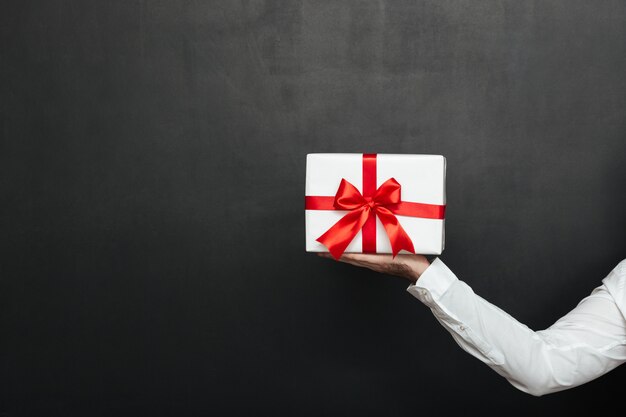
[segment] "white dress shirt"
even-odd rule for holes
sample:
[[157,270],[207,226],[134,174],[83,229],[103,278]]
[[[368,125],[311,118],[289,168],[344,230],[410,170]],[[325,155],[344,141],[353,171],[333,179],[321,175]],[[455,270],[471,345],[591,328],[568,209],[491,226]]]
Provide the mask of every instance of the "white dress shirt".
[[475,294],[469,286],[458,278],[438,257],[432,263],[415,283],[410,285],[407,290],[431,309],[435,317],[450,333],[456,342],[466,351],[486,364],[520,390],[536,396],[554,392],[577,386],[603,375],[626,361],[626,259],[617,265],[597,287],[572,310],[545,330],[533,331],[502,310]]

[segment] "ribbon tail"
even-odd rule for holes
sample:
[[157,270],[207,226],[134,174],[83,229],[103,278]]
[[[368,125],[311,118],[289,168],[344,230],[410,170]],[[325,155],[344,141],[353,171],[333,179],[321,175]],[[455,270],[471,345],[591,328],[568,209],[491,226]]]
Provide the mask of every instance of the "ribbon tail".
[[383,207],[378,207],[376,213],[384,227],[389,238],[393,253],[392,258],[393,258],[403,249],[411,253],[415,253],[414,245],[410,238],[399,222],[396,216],[389,210]]
[[366,206],[358,210],[354,210],[349,212],[344,216],[322,235],[316,240],[326,246],[333,257],[338,260],[344,252],[347,247],[362,228],[368,217],[370,208]]

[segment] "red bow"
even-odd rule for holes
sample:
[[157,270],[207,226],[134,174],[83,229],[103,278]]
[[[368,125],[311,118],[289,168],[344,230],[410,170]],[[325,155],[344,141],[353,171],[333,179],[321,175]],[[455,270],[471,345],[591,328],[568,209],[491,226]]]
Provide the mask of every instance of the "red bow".
[[375,192],[372,197],[364,197],[356,187],[346,180],[342,179],[334,199],[334,208],[340,210],[349,210],[349,212],[321,236],[317,240],[328,248],[331,254],[335,259],[339,259],[349,244],[363,227],[370,216],[378,216],[386,231],[390,241],[394,258],[402,249],[415,253],[413,243],[392,211],[401,201],[401,186],[394,178],[390,178],[381,185]]

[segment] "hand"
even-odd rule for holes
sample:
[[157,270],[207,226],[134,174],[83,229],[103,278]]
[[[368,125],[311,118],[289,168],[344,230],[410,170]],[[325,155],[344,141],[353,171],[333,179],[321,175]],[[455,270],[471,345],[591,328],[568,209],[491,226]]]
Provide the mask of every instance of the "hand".
[[[368,268],[374,271],[402,277],[407,279],[412,282],[416,282],[430,264],[426,258],[422,255],[404,254],[400,254],[393,258],[391,254],[367,254],[352,253],[345,254],[340,257],[339,261],[362,267]],[[317,253],[321,257],[335,259],[327,252]]]

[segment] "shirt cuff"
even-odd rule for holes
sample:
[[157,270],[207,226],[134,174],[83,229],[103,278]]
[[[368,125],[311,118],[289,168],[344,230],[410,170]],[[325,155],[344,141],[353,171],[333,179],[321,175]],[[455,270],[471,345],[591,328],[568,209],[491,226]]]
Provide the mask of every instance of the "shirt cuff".
[[452,271],[437,257],[422,274],[416,283],[412,284],[407,287],[407,291],[425,304],[430,306],[433,302],[437,302],[443,295],[458,279]]

